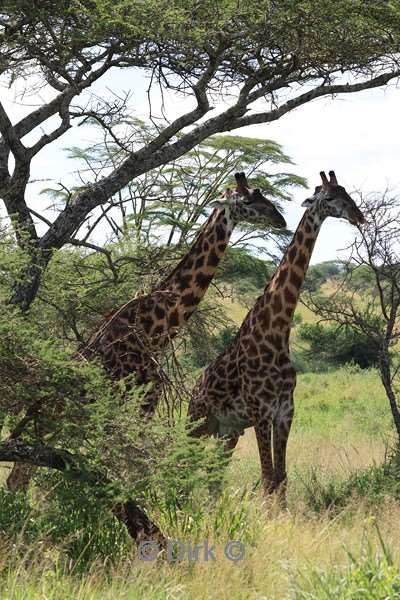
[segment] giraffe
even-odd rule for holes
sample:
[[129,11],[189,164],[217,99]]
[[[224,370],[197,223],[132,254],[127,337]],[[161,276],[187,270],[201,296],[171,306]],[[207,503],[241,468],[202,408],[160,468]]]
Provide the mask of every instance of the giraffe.
[[[142,415],[151,416],[157,407],[161,390],[161,378],[160,361],[169,343],[184,326],[204,296],[223,257],[235,225],[244,222],[281,229],[287,226],[285,220],[272,202],[267,199],[258,188],[249,188],[245,173],[235,173],[236,189],[227,188],[213,204],[215,208],[202,228],[190,249],[170,274],[159,283],[154,291],[148,294],[133,298],[106,317],[87,341],[79,347],[75,357],[81,360],[89,360],[98,357],[110,379],[119,380],[133,374],[138,385],[153,383],[145,392],[141,405]],[[14,467],[7,481],[8,487],[13,490],[28,485],[22,473],[29,470],[21,463]]]
[[[263,196],[259,189],[250,189],[244,173],[235,173],[237,185],[235,191],[229,188],[222,192],[220,199],[213,203],[216,207],[203,227],[192,246],[172,272],[160,282],[152,293],[134,298],[119,308],[101,323],[98,329],[79,350],[80,357],[88,359],[94,355],[99,355],[106,372],[114,379],[121,379],[132,373],[136,373],[136,383],[141,384],[160,381],[159,370],[159,360],[169,343],[185,325],[206,293],[224,254],[233,230],[236,224],[243,222],[282,228],[286,226],[284,218],[272,203]],[[160,386],[154,384],[152,389],[148,390],[141,406],[145,413],[153,414],[159,399]]]
[[263,489],[267,495],[277,490],[281,502],[285,504],[286,482],[286,447],[294,412],[293,395],[296,383],[296,373],[290,361],[289,340],[291,326],[295,310],[314,246],[324,220],[328,217],[344,218],[355,226],[363,223],[363,215],[344,188],[339,186],[334,171],[329,171],[329,180],[321,171],[322,185],[315,188],[314,194],[302,203],[306,210],[290,243],[276,271],[244,320],[233,342],[205,369],[195,387],[189,404],[188,413],[190,421],[199,421],[192,432],[194,436],[211,435],[223,438],[228,455],[232,452],[245,428],[254,426],[260,458]]

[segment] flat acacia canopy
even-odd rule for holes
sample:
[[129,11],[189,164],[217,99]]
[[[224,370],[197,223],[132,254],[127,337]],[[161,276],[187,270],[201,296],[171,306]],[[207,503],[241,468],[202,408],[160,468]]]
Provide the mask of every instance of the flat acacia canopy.
[[[68,242],[93,209],[108,200],[136,177],[180,157],[209,136],[248,125],[273,121],[295,108],[323,95],[353,92],[386,84],[399,75],[400,7],[398,1],[354,0],[197,0],[6,0],[0,10],[0,74],[12,85],[20,78],[50,86],[54,92],[54,99],[40,106],[18,122],[14,124],[0,102],[0,196],[12,221],[19,244],[25,249],[31,261],[23,282],[15,286],[13,301],[27,307],[34,298],[42,272],[55,249]],[[31,173],[32,160],[41,149],[61,136],[76,122],[90,116],[111,130],[120,106],[79,106],[79,95],[114,67],[127,69],[127,82],[131,69],[141,69],[151,76],[153,83],[194,97],[192,109],[160,127],[152,140],[142,146],[132,146],[125,159],[108,175],[82,189],[48,226],[47,231],[39,239],[31,211],[26,203],[25,192]],[[60,118],[58,124],[44,135],[40,128],[55,114]],[[212,105],[223,96],[228,105],[222,112],[212,114]],[[24,136],[37,131],[33,145],[24,143]],[[11,172],[9,154],[15,158]]]

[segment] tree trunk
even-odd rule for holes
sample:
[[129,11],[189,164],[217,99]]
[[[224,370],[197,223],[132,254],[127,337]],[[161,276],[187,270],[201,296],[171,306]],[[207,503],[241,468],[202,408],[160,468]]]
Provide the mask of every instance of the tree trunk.
[[396,429],[399,444],[400,446],[400,413],[392,383],[390,364],[390,358],[388,350],[385,349],[381,351],[380,364],[380,370],[381,380],[385,389],[386,394],[389,401],[390,406],[394,425]]
[[19,281],[14,284],[12,294],[9,300],[9,303],[20,307],[22,311],[27,311],[34,300],[38,291],[42,274],[42,268],[35,264],[31,264],[27,269],[22,281]]

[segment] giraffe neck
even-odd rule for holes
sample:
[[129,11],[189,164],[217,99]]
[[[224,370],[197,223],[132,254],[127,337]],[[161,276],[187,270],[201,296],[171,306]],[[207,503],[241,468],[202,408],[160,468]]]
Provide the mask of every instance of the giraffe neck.
[[231,207],[228,206],[214,210],[202,228],[191,248],[168,277],[161,282],[157,289],[177,293],[179,297],[177,309],[183,312],[185,320],[190,316],[205,294],[224,254],[236,221]]
[[271,311],[271,327],[276,329],[289,331],[300,294],[302,285],[308,269],[314,246],[324,219],[315,209],[308,209],[304,214],[279,266],[266,287],[262,299],[262,304]]

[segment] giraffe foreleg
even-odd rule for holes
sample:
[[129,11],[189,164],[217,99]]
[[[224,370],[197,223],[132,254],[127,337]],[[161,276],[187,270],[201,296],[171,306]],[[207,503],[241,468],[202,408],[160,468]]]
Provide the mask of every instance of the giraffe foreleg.
[[290,394],[281,400],[278,414],[274,420],[273,427],[273,441],[274,455],[273,459],[274,465],[274,488],[278,493],[282,504],[286,505],[286,486],[287,482],[286,463],[286,458],[287,444],[294,413],[293,395]]
[[262,482],[264,491],[268,496],[274,490],[274,473],[272,457],[271,435],[272,429],[272,424],[268,418],[257,423],[255,430],[259,452],[261,465]]

